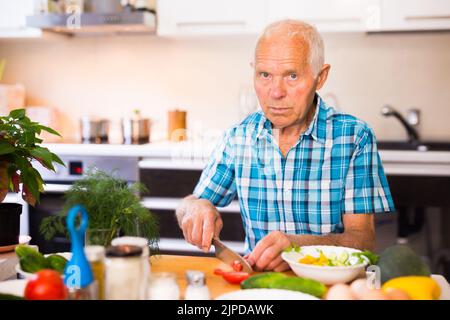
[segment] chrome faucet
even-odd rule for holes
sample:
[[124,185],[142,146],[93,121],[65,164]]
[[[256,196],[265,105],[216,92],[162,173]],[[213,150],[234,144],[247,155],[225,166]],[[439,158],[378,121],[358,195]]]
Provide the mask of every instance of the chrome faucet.
[[420,111],[416,109],[411,109],[408,113],[408,121],[397,111],[393,108],[389,106],[384,106],[381,110],[382,115],[387,116],[385,117],[393,116],[399,120],[406,130],[408,135],[408,142],[415,144],[419,144],[419,136],[417,130],[413,127],[419,124],[419,119]]

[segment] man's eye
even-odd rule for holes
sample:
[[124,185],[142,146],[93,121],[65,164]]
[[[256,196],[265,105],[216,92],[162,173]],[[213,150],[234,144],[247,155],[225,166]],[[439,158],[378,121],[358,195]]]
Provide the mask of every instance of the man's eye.
[[289,79],[292,80],[297,80],[298,76],[296,75],[298,74],[292,73],[289,75]]
[[269,74],[266,72],[260,72],[260,77],[265,79],[269,77]]

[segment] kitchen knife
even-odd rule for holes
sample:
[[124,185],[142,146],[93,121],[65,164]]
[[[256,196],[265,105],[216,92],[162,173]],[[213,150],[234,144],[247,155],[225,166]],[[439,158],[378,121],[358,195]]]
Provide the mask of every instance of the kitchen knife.
[[231,266],[233,262],[237,260],[242,264],[243,268],[242,272],[245,272],[252,273],[253,271],[252,267],[249,264],[243,257],[222,243],[219,239],[215,238],[213,238],[212,243],[214,245],[215,249],[215,253],[216,257],[227,264]]

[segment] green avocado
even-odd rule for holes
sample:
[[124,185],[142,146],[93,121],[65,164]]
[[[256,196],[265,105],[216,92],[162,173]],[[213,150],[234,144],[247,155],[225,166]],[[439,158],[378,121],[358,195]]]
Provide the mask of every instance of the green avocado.
[[430,269],[412,249],[405,245],[397,245],[386,248],[381,254],[377,264],[380,269],[381,280],[382,284],[391,279],[404,276],[430,276]]

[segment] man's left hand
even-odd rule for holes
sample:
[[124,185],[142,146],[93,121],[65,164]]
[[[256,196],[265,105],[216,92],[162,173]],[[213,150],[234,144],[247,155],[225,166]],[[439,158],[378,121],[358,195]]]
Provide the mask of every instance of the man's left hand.
[[281,259],[281,254],[285,248],[289,247],[292,244],[287,235],[282,232],[278,231],[273,231],[258,242],[254,249],[246,258],[250,265],[257,271],[273,271],[280,272],[285,271],[289,269],[289,265]]

